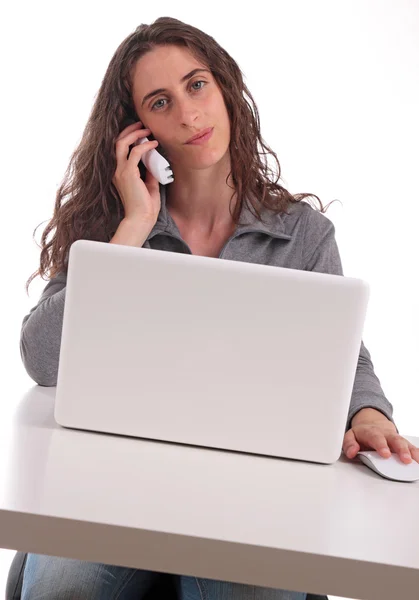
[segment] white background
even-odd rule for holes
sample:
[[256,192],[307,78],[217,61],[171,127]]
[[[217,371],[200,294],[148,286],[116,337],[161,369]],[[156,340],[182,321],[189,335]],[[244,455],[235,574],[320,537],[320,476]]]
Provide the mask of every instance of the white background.
[[[238,63],[259,110],[263,140],[277,153],[282,173],[282,184],[293,193],[313,192],[326,204],[338,197],[325,214],[334,222],[345,275],[364,278],[372,287],[363,339],[371,354],[374,366],[387,398],[393,403],[395,420],[402,435],[419,435],[419,315],[418,266],[419,81],[419,2],[412,0],[315,0],[293,0],[245,4],[208,2],[161,2],[148,6],[143,2],[107,2],[11,3],[1,8],[1,100],[2,228],[0,237],[3,274],[1,324],[3,368],[1,410],[5,419],[18,399],[13,388],[34,385],[22,367],[19,350],[20,327],[24,315],[35,305],[46,282],[38,277],[31,285],[29,298],[23,288],[27,279],[39,266],[39,249],[32,238],[34,228],[43,221],[36,234],[37,242],[53,211],[55,195],[71,155],[79,141],[107,65],[120,42],[141,23],[150,23],[161,15],[175,17],[210,33]],[[14,551],[0,550],[0,590],[4,589],[8,569]]]

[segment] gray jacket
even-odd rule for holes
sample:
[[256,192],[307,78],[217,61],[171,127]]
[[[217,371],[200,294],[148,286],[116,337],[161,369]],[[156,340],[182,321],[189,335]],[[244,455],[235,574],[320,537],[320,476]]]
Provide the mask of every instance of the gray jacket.
[[[268,265],[333,274],[343,276],[341,260],[335,237],[335,227],[331,220],[313,208],[305,201],[290,205],[289,214],[276,215],[266,210],[262,212],[264,223],[259,222],[245,206],[242,210],[240,224],[221,250],[219,258]],[[66,287],[66,274],[60,273],[47,283],[38,302],[23,319],[20,343],[21,356],[27,373],[37,384],[45,386],[56,386],[57,378]],[[393,422],[393,407],[385,396],[374,370],[370,354],[362,341],[348,416],[347,425],[349,430],[352,417],[362,408],[371,407],[380,411]],[[156,223],[143,245],[144,248],[186,253],[192,252],[182,237],[166,206],[165,186],[160,185],[161,209]]]

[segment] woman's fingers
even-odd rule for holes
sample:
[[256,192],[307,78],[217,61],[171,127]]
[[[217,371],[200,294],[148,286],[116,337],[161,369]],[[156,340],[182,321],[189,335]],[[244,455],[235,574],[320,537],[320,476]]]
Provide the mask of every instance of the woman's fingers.
[[345,435],[343,445],[343,450],[345,454],[348,458],[354,458],[360,450],[360,446],[357,441],[354,433],[351,428]]
[[412,458],[418,463],[419,463],[419,448],[409,443],[409,447]]
[[364,425],[360,426],[358,425],[348,431],[345,436],[343,448],[345,453],[348,458],[354,458],[361,449],[371,449],[376,450],[379,454],[385,458],[387,458],[391,455],[391,451],[387,443],[386,437],[382,431],[378,427],[370,425],[366,426]]
[[398,454],[403,463],[410,463],[413,459],[417,460],[417,449],[409,442],[401,436],[397,434],[393,435],[390,435],[388,441],[390,447],[392,451]]
[[377,427],[371,427],[368,431],[366,443],[373,449],[377,451],[379,454],[385,458],[389,457],[391,453],[391,450],[388,444],[386,437],[382,431]]
[[343,451],[348,458],[354,458],[361,449],[366,450],[371,449],[377,451],[379,455],[385,458],[389,458],[391,453],[395,453],[399,456],[401,461],[408,465],[413,460],[419,463],[419,449],[399,434],[383,429],[375,424],[368,424],[364,423],[356,425],[345,434],[343,445]]

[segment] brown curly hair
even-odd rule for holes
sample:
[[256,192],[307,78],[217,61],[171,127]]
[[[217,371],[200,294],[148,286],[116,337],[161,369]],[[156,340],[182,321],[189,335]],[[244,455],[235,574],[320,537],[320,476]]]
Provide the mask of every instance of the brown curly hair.
[[[72,154],[62,182],[56,194],[54,212],[41,237],[40,268],[26,282],[26,293],[33,279],[40,274],[42,280],[47,273],[51,279],[62,271],[67,272],[68,255],[71,244],[78,239],[85,239],[108,242],[113,236],[124,215],[124,208],[112,180],[116,167],[115,141],[120,132],[130,123],[139,120],[132,101],[132,74],[138,59],[158,45],[174,45],[187,48],[197,59],[209,68],[221,89],[231,123],[231,170],[227,179],[231,174],[237,199],[232,217],[238,224],[243,201],[258,219],[262,221],[260,209],[265,207],[277,213],[287,213],[288,206],[310,196],[317,199],[323,213],[327,210],[316,195],[307,193],[293,195],[277,182],[281,175],[281,168],[276,155],[261,138],[258,110],[251,94],[244,82],[240,68],[231,56],[210,36],[197,28],[171,17],[159,17],[151,25],[141,24],[118,47],[109,64],[78,147]],[[272,154],[279,171],[275,181],[269,180],[269,174],[274,174],[264,158],[263,162],[260,155]],[[145,179],[144,164],[140,161],[139,166],[141,177]],[[48,235],[55,229],[52,238],[47,242]],[[258,144],[266,150],[259,153]],[[251,104],[245,99],[243,92],[249,97]]]

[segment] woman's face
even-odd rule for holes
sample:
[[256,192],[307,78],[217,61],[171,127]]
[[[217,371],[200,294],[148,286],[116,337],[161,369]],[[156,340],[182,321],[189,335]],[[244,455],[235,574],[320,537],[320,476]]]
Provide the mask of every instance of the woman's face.
[[[149,128],[162,147],[169,162],[190,168],[204,168],[217,162],[229,151],[230,135],[230,122],[222,93],[210,71],[193,57],[189,50],[171,45],[157,47],[140,58],[135,66],[133,78],[133,101],[138,116],[144,127]],[[207,142],[199,145],[184,144],[190,137],[207,127],[213,127],[213,134]],[[203,69],[182,82],[182,78],[196,68]],[[148,95],[161,87],[165,91]]]

